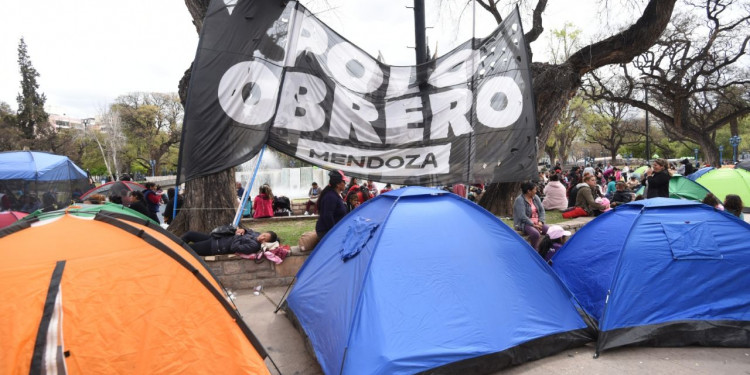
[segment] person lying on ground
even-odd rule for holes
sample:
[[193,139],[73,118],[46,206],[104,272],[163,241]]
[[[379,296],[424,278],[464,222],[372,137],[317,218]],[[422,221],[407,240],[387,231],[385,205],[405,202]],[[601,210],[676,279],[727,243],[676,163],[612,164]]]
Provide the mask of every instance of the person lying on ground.
[[[269,231],[261,233],[240,227],[235,229],[231,226],[223,226],[216,229],[209,234],[193,231],[189,231],[182,235],[181,239],[191,247],[198,255],[205,256],[237,253],[246,254],[251,254],[256,253],[261,250],[261,244],[268,242],[274,242],[278,241],[278,237],[275,232]],[[231,229],[234,229],[233,234]]]

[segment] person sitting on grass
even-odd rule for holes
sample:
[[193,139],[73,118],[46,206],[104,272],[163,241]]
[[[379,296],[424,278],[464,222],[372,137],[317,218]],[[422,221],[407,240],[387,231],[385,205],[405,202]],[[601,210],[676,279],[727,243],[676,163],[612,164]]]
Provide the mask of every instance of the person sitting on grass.
[[[261,250],[261,244],[268,242],[272,243],[278,241],[278,237],[276,233],[272,231],[260,233],[240,227],[235,229],[231,226],[223,226],[216,229],[209,234],[193,231],[189,231],[182,235],[181,239],[186,243],[199,255],[203,256],[227,254],[233,253],[250,254],[254,254]],[[233,235],[231,229],[235,230]]]

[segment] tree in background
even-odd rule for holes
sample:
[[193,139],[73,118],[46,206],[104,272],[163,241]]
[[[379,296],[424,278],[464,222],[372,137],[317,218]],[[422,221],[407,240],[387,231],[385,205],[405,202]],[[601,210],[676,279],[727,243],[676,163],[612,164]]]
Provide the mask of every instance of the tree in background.
[[[180,142],[183,113],[183,108],[176,94],[148,93],[141,92],[124,95],[117,98],[113,108],[122,124],[122,128],[129,139],[126,153],[123,158],[126,165],[130,166],[135,170],[141,170],[155,173],[159,173],[164,165],[169,169],[175,169],[174,165],[168,164],[169,154],[174,152],[175,146]],[[150,163],[151,159],[156,162],[153,171]]]
[[15,114],[8,103],[0,102],[0,152],[5,151],[19,150],[23,148],[24,138],[23,132],[21,130],[18,126]]
[[[667,31],[653,48],[639,56],[632,64],[621,66],[618,76],[603,77],[593,73],[585,89],[594,98],[620,102],[647,111],[662,122],[664,131],[672,140],[696,142],[708,161],[715,164],[719,159],[716,135],[717,130],[750,114],[750,72],[742,58],[746,57],[750,38],[750,10],[745,3],[728,0],[705,0],[687,2],[687,9],[675,17]],[[624,85],[626,89],[623,94],[612,88]],[[649,95],[647,103],[643,94],[646,89]],[[736,127],[732,135],[739,134]]]
[[128,140],[124,133],[122,122],[118,113],[111,107],[105,110],[100,110],[99,119],[100,129],[88,131],[87,137],[95,143],[99,152],[99,156],[92,158],[91,163],[95,165],[100,163],[103,163],[107,176],[120,176],[122,171],[122,166],[121,155],[125,150]]
[[588,122],[584,134],[584,141],[597,144],[609,152],[613,164],[616,160],[616,157],[622,146],[643,142],[637,120],[627,118],[629,106],[622,103],[606,101],[597,101],[592,104],[595,112],[591,114],[591,121]]
[[17,96],[17,100],[18,108],[16,118],[17,123],[22,132],[25,139],[32,140],[38,132],[48,133],[48,115],[44,109],[46,98],[44,94],[38,92],[39,86],[37,79],[39,74],[33,66],[27,50],[27,45],[22,37],[19,42],[18,51],[18,60],[21,76],[21,92]]
[[568,105],[561,113],[557,124],[553,128],[551,136],[548,138],[545,149],[551,160],[557,160],[562,163],[566,163],[570,155],[572,146],[574,141],[579,138],[584,127],[584,118],[590,111],[590,104],[586,102],[580,97],[576,97],[571,100]]

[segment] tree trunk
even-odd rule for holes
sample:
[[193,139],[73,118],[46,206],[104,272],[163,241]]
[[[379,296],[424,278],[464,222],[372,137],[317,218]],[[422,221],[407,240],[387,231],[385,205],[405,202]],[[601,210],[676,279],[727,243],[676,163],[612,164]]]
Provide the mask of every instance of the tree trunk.
[[520,190],[521,182],[509,182],[507,183],[493,183],[488,185],[485,192],[483,193],[479,204],[486,209],[496,215],[503,216],[512,216],[512,210],[515,197],[521,193]]
[[193,179],[185,183],[184,203],[173,223],[169,226],[169,230],[176,235],[180,235],[189,230],[204,232],[209,232],[217,226],[231,223],[236,213],[235,205],[236,201],[235,178],[234,167],[214,174]]
[[[220,225],[231,223],[236,212],[235,204],[236,198],[234,167],[214,174],[196,178],[185,183],[184,203],[173,223],[168,228],[173,233],[179,235],[189,230],[207,232]],[[193,23],[196,27],[196,31],[200,34],[205,16],[210,0],[185,0],[186,5],[193,19]],[[178,85],[178,93],[182,104],[185,105],[192,68],[192,61],[190,66],[185,72]]]
[[711,164],[712,165],[717,165],[719,162],[719,152],[717,147],[714,141],[709,134],[706,134],[701,136],[696,139],[700,147],[699,151],[703,156],[703,161]]

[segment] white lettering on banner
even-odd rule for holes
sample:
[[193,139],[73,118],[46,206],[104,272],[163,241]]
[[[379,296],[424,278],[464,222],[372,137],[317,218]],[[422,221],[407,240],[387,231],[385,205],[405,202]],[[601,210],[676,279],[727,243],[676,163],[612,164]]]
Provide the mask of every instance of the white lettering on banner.
[[446,138],[448,137],[448,128],[451,127],[455,136],[458,136],[472,132],[472,128],[465,115],[471,110],[472,98],[471,91],[467,89],[454,89],[452,90],[435,94],[429,95],[433,118],[431,123],[430,136],[431,140]]
[[522,113],[523,109],[523,95],[520,89],[514,80],[508,77],[499,76],[491,79],[483,83],[479,90],[477,97],[476,114],[477,118],[483,125],[493,128],[503,128],[511,125],[516,122]]
[[431,75],[428,82],[435,87],[445,87],[457,85],[467,85],[479,65],[478,52],[470,49],[465,49],[456,52],[448,57],[438,65]]
[[424,128],[409,128],[407,124],[421,123],[424,121],[421,109],[422,103],[420,97],[414,97],[405,99],[387,102],[385,106],[386,128],[386,144],[404,144],[423,140],[424,136]]
[[[392,98],[411,93],[418,93],[418,87],[416,84],[416,68],[412,66],[392,66],[390,69],[390,73],[386,97],[388,98]],[[412,87],[408,88],[411,83]]]
[[[219,82],[218,91],[219,103],[227,115],[234,120],[245,125],[260,125],[270,120],[274,113],[279,85],[279,81],[275,74],[264,64],[258,61],[248,61],[235,64],[226,71]],[[243,98],[243,92],[246,86],[250,88],[247,99]]]
[[383,73],[376,61],[350,43],[343,42],[335,45],[327,53],[325,62],[337,83],[358,93],[369,93],[379,88],[383,81]]
[[449,159],[450,161],[451,144],[414,148],[382,150],[370,150],[331,144],[299,138],[295,157],[326,168],[342,170],[346,173],[363,174],[377,174],[390,177],[399,176],[419,176],[435,174],[447,174],[450,170]]
[[342,139],[348,139],[352,128],[354,129],[357,139],[362,142],[367,142],[381,144],[382,141],[370,123],[378,119],[378,112],[373,104],[341,87],[335,87],[329,132],[329,136]]
[[324,99],[326,95],[326,87],[323,81],[319,78],[308,74],[295,72],[287,72],[281,94],[279,108],[274,126],[301,131],[314,131],[321,127],[325,120],[325,112],[320,104]]
[[323,55],[327,49],[329,41],[325,27],[314,17],[306,17],[304,12],[298,11],[296,15],[297,19],[302,19],[295,57],[299,57],[302,52],[307,51],[317,55]]

